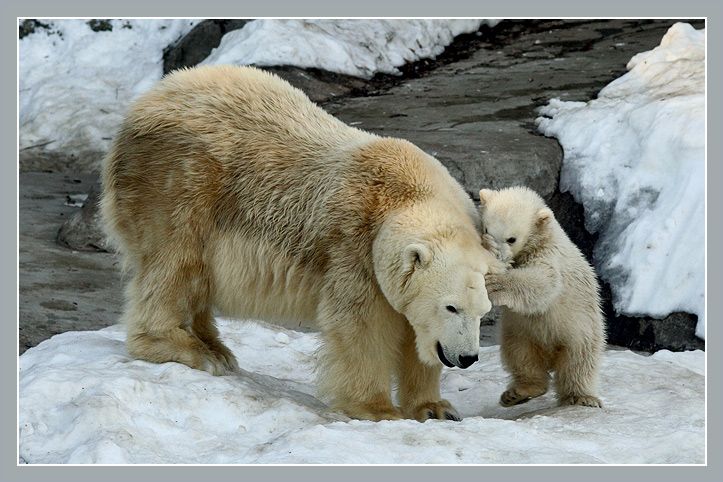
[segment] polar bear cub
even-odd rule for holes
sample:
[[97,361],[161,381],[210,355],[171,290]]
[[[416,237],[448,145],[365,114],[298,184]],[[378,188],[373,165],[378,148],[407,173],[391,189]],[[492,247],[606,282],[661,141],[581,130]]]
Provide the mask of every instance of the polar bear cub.
[[501,405],[508,407],[542,395],[547,392],[552,371],[559,405],[578,405],[602,407],[597,390],[598,369],[606,341],[597,280],[593,270],[580,251],[568,237],[538,194],[525,187],[512,187],[497,191],[486,189],[480,191],[483,243],[503,261],[510,263],[510,269],[500,274],[489,273],[486,277],[486,285],[492,305],[504,305],[500,326],[501,355],[503,364],[511,376],[511,382],[500,398]]

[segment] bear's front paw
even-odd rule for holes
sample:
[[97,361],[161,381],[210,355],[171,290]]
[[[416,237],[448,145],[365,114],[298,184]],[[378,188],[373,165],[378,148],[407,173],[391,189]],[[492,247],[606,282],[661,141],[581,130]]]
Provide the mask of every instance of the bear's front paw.
[[417,406],[412,410],[411,417],[420,422],[423,422],[430,419],[434,419],[458,421],[462,420],[457,412],[447,400],[440,400],[435,402],[430,402]]
[[337,404],[335,408],[342,411],[349,417],[354,419],[367,420],[377,422],[385,420],[399,420],[405,418],[399,410],[390,403],[374,401],[359,404],[355,403],[347,404]]
[[569,396],[562,399],[559,404],[560,406],[577,405],[598,408],[602,408],[603,404],[599,398],[593,396],[579,395],[575,395],[573,396]]

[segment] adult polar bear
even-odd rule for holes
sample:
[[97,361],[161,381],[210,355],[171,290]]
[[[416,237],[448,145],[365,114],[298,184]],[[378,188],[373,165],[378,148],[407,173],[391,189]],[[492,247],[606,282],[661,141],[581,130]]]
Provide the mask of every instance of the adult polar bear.
[[[178,71],[168,76],[134,103],[104,163],[101,210],[108,229],[132,274],[126,292],[127,349],[132,356],[154,362],[176,361],[218,375],[238,368],[234,355],[220,341],[211,310],[235,317],[262,319],[291,326],[317,324],[323,340],[320,358],[322,392],[350,417],[374,420],[412,418],[422,421],[431,418],[460,419],[453,407],[439,395],[441,364],[465,368],[478,359],[480,319],[491,308],[483,279],[489,268],[500,270],[504,267],[482,247],[476,227],[477,214],[469,198],[438,161],[406,141],[381,137],[347,126],[318,108],[301,92],[275,76],[250,67],[214,66]],[[392,402],[390,382],[397,376],[399,410]]]

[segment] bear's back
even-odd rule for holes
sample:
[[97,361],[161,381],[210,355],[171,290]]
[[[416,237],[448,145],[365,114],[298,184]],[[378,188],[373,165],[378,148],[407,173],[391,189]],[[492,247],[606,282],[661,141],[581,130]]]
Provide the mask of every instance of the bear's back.
[[242,140],[244,153],[257,146],[259,152],[267,152],[269,147],[277,146],[277,150],[292,148],[294,152],[317,153],[324,149],[346,144],[355,139],[363,139],[372,136],[341,122],[310,101],[306,95],[275,75],[255,68],[223,65],[198,67],[176,71],[168,75],[152,89],[138,98],[129,111],[126,126],[133,130],[132,135],[177,135],[179,131],[187,132],[219,155],[232,156]]

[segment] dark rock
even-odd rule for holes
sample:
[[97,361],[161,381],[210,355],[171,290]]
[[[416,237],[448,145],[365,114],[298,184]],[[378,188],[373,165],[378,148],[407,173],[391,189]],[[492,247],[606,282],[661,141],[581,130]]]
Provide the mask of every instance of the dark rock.
[[592,263],[593,249],[599,235],[589,233],[584,226],[584,207],[580,204],[576,202],[571,194],[567,192],[563,193],[557,189],[546,201],[551,210],[554,212],[556,219],[569,237],[582,252],[589,262]]
[[624,347],[640,351],[653,352],[664,349],[672,351],[705,350],[705,341],[696,336],[695,332],[698,319],[696,315],[678,312],[671,314],[663,319],[657,319],[650,317],[632,317],[616,314],[612,306],[610,287],[604,282],[602,288],[603,308],[606,318],[608,344]]
[[202,21],[183,37],[164,50],[164,74],[180,68],[194,66],[206,58],[220,43],[223,36],[228,32],[241,28],[251,20],[233,19],[224,20],[218,19]]
[[334,73],[320,69],[304,69],[292,66],[274,66],[272,67],[259,67],[262,69],[273,73],[282,78],[305,93],[313,102],[321,102],[336,98],[344,97],[355,91],[360,91],[364,89],[367,84],[365,80],[355,77],[347,75]]
[[[242,28],[250,20],[204,20],[178,41],[164,50],[164,74],[176,69],[195,66],[206,58],[220,43],[223,36],[230,31]],[[352,92],[363,90],[368,83],[356,77],[334,73],[315,68],[305,69],[293,66],[270,66],[260,68],[274,73],[306,93],[313,101],[318,102],[348,95]]]
[[19,39],[21,39],[28,35],[33,34],[36,30],[41,28],[47,30],[45,31],[50,31],[50,25],[41,22],[37,20],[31,19],[27,19],[20,22],[19,27]]
[[56,242],[61,245],[79,251],[94,251],[109,252],[110,248],[106,237],[102,230],[99,215],[98,203],[102,189],[100,181],[97,181],[92,187],[88,194],[87,199],[83,202],[83,206],[66,221],[62,225],[59,230]]
[[86,22],[89,27],[95,32],[106,31],[112,31],[113,29],[112,24],[107,20],[93,19]]

